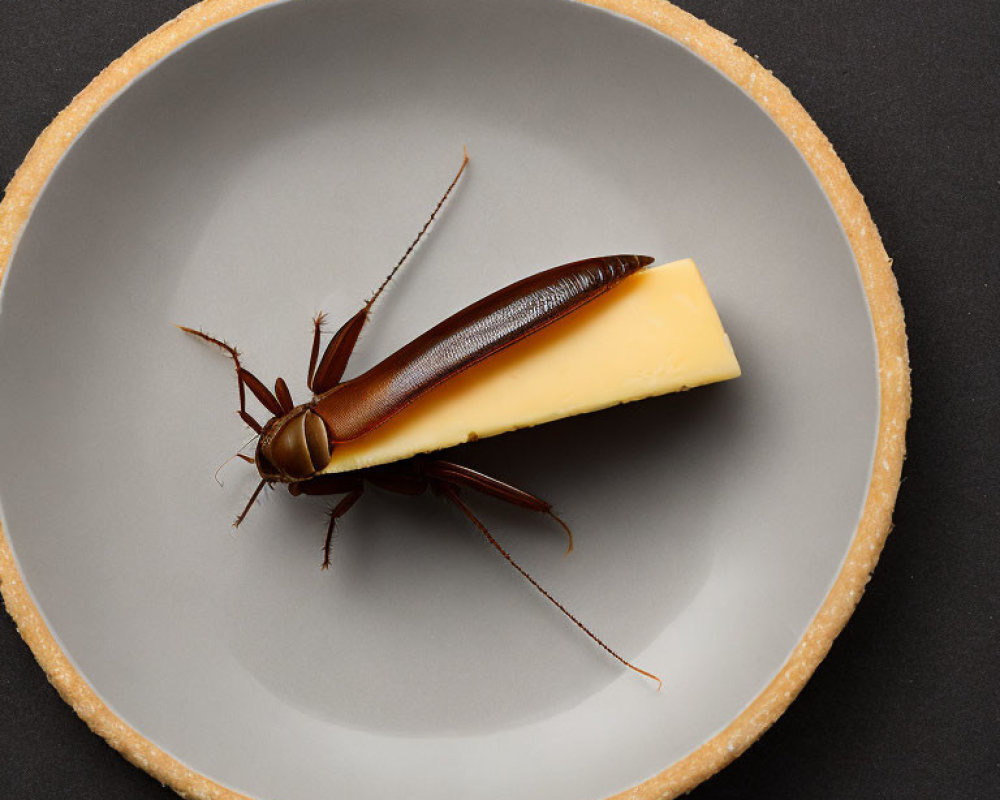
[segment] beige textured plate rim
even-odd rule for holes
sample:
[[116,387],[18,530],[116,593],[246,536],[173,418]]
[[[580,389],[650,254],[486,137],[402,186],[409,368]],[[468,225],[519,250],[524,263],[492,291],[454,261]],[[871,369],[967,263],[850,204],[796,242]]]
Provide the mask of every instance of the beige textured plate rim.
[[[876,564],[889,530],[901,472],[910,399],[909,369],[903,313],[890,261],[863,199],[826,137],[782,83],[724,34],[664,0],[580,0],[636,20],[676,40],[729,77],[757,102],[796,146],[819,181],[846,232],[861,275],[872,316],[878,351],[880,414],[872,474],[861,519],[839,575],[816,616],[775,679],[723,731],[651,779],[615,797],[636,799],[671,798],[689,791],[737,757],[780,716],[806,683],[851,615]],[[140,41],[101,73],[64,109],[39,137],[9,185],[0,208],[0,283],[4,276],[18,238],[47,179],[70,145],[89,123],[134,78],[210,27],[277,0],[203,0]],[[189,769],[124,723],[104,704],[64,654],[46,626],[23,581],[4,532],[0,526],[0,588],[7,609],[54,687],[91,729],[134,764],[187,798],[228,800],[244,797]]]

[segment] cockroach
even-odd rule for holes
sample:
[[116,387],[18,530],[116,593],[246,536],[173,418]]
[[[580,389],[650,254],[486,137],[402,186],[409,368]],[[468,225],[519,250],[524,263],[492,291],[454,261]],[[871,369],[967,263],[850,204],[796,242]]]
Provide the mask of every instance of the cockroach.
[[[615,660],[662,685],[660,678],[635,666],[609,647],[519,565],[476,516],[460,492],[466,488],[554,519],[568,535],[568,553],[573,545],[571,529],[544,500],[510,484],[450,461],[418,456],[400,462],[335,474],[323,474],[335,446],[373,431],[425,393],[476,364],[581,308],[654,260],[646,255],[619,255],[590,258],[543,271],[501,289],[455,313],[356,378],[342,381],[348,362],[375,303],[421,240],[462,176],[470,160],[466,150],[459,169],[419,233],[362,308],[334,334],[319,358],[325,315],[315,316],[306,385],[313,395],[309,401],[295,406],[287,383],[279,376],[272,391],[242,364],[237,348],[200,330],[178,325],[180,329],[220,348],[234,361],[239,392],[239,417],[257,434],[255,457],[236,454],[256,467],[261,480],[233,525],[240,526],[264,487],[284,483],[291,495],[343,495],[330,511],[323,551],[322,569],[329,569],[335,525],[362,496],[367,485],[406,495],[420,495],[430,490],[456,506],[515,570]],[[263,425],[246,410],[247,389],[272,416]]]

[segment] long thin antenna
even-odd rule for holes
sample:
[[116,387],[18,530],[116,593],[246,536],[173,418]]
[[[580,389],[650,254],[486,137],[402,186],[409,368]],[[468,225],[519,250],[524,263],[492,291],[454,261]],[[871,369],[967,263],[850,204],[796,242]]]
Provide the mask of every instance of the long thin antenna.
[[662,687],[662,681],[659,677],[636,666],[621,656],[607,645],[546,590],[525,570],[518,564],[490,533],[486,527],[460,498],[457,491],[452,486],[444,485],[441,489],[457,507],[462,510],[465,514],[493,546],[517,572],[521,574],[530,584],[582,630],[591,639],[615,659],[630,669],[658,683],[658,692]]
[[370,309],[388,284],[413,251],[434,220],[436,216],[459,181],[470,159],[466,147],[463,145],[463,159],[459,170],[420,231],[399,260],[372,296],[366,303],[366,308]]
[[227,464],[236,459],[239,458],[251,464],[255,464],[254,459],[239,452],[238,452],[227,459],[218,467],[213,476],[220,487],[224,487],[224,483],[220,480],[218,476],[220,472]]

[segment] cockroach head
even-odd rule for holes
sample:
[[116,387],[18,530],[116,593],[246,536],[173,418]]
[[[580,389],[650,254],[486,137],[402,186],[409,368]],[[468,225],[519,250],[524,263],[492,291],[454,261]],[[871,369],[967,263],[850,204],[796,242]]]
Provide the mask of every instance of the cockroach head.
[[329,441],[325,423],[307,404],[295,408],[285,416],[272,418],[265,426],[258,442],[255,458],[257,468],[263,480],[291,483],[307,479],[313,476],[328,464],[331,456]]

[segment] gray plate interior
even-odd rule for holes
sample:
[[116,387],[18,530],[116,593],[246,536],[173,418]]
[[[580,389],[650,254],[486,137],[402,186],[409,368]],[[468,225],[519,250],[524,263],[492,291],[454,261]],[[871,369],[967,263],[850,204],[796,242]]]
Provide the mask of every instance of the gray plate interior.
[[[200,38],[135,83],[94,122],[59,166],[24,232],[5,285],[0,318],[0,485],[4,523],[28,585],[57,639],[91,685],[128,724],[199,772],[251,795],[286,800],[338,797],[597,798],[645,779],[692,750],[734,718],[770,681],[804,631],[839,570],[864,500],[877,422],[877,384],[871,323],[851,252],[829,204],[799,154],[762,112],[727,80],[672,41],[627,20],[567,2],[327,2],[300,0],[253,13]],[[245,441],[229,362],[173,329],[173,322],[201,326],[240,345],[250,368],[268,380],[281,373],[303,400],[311,316],[322,308],[338,322],[354,311],[401,254],[457,167],[465,143],[474,160],[451,205],[380,306],[353,363],[358,371],[472,299],[541,268],[596,254],[646,251],[664,261],[693,256],[701,267],[745,371],[738,381],[468,445],[452,455],[550,499],[574,528],[578,549],[565,560],[557,528],[487,500],[475,504],[514,556],[613,646],[666,680],[662,693],[608,659],[522,582],[454,511],[430,497],[413,500],[371,493],[344,522],[330,573],[318,570],[325,503],[272,494],[234,536],[230,524],[255,482],[250,466],[232,463],[217,486],[211,472]]]

